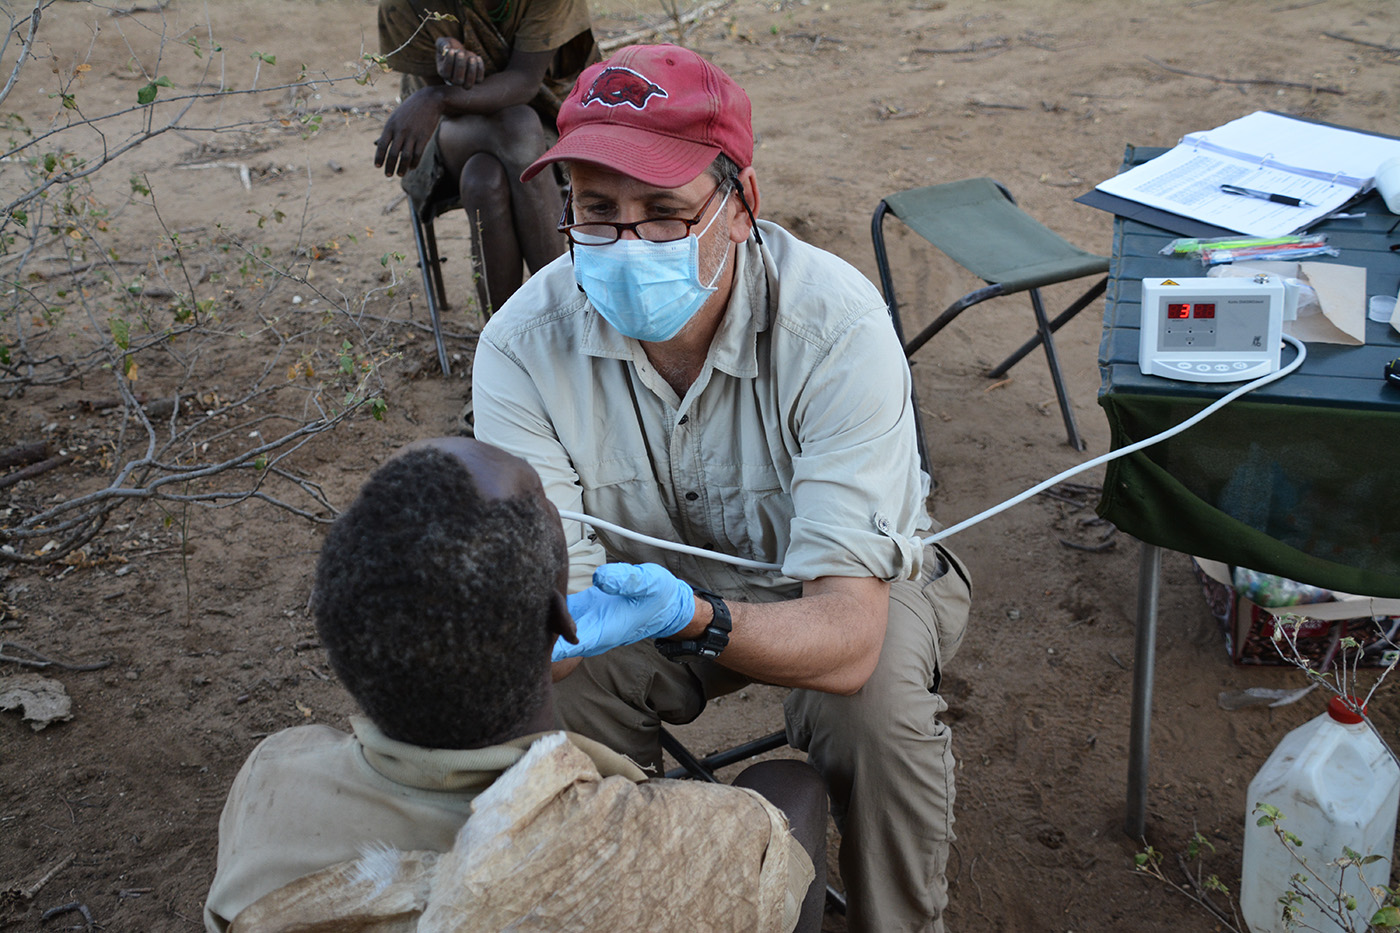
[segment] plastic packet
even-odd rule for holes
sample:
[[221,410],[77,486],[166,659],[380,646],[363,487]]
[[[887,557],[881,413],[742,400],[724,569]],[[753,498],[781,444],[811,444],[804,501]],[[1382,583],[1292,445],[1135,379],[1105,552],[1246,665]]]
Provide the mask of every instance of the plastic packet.
[[1232,574],[1232,581],[1238,593],[1263,608],[1277,608],[1332,600],[1334,594],[1330,590],[1301,583],[1276,575],[1263,573],[1241,567],[1234,567]]
[[1200,254],[1201,261],[1207,265],[1253,260],[1293,260],[1323,255],[1334,256],[1341,255],[1337,248],[1324,245],[1312,246],[1301,245],[1299,246],[1269,246],[1230,248],[1212,248],[1202,250]]
[[1250,687],[1241,689],[1221,691],[1218,697],[1218,705],[1224,710],[1235,710],[1255,706],[1267,705],[1273,709],[1296,702],[1316,688],[1318,684],[1314,683],[1304,688],[1276,688]]
[[[1231,236],[1211,238],[1178,238],[1171,241],[1159,251],[1163,255],[1196,256],[1206,263],[1238,261],[1247,258],[1262,258],[1277,259],[1300,258],[1307,255],[1337,254],[1334,248],[1327,247],[1327,236],[1323,234],[1295,234],[1276,237]],[[1294,253],[1295,250],[1308,250],[1303,253]]]
[[[1297,293],[1296,316],[1304,316],[1310,314],[1321,313],[1320,303],[1315,288],[1304,279],[1284,276],[1281,278],[1289,294]],[[1211,269],[1207,276],[1214,278],[1251,277],[1264,271],[1263,269],[1241,265],[1226,264]]]

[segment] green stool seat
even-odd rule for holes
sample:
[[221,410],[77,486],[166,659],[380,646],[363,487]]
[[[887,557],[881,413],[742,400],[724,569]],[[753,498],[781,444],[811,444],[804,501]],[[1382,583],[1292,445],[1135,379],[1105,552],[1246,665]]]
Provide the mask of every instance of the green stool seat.
[[[909,357],[968,307],[995,297],[1029,291],[1036,322],[1035,335],[987,375],[998,379],[1038,345],[1043,345],[1071,446],[1082,451],[1085,446],[1072,414],[1052,334],[1104,293],[1109,260],[1074,246],[1021,210],[1005,187],[990,178],[973,179],[911,189],[886,196],[878,205],[872,219],[872,235],[881,285],[897,332]],[[886,215],[893,215],[939,250],[988,284],[956,301],[913,338],[905,341],[885,245],[883,225]],[[1039,289],[1044,286],[1091,276],[1101,277],[1092,287],[1053,320],[1047,319]]]

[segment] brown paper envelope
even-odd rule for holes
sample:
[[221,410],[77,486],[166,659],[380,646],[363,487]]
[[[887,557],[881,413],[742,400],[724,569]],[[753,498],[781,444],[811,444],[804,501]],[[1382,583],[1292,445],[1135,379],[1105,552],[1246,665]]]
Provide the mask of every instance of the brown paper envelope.
[[1305,342],[1321,342],[1348,345],[1363,345],[1365,341],[1366,300],[1366,270],[1362,267],[1306,261],[1298,264],[1301,278],[1309,282],[1316,291],[1322,314],[1300,315],[1296,321],[1284,323],[1285,332]]

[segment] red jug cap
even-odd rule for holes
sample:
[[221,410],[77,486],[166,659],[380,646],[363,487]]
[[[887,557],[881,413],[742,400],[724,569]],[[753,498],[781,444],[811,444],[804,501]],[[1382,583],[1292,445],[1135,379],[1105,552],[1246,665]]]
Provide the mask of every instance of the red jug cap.
[[1363,717],[1357,710],[1365,711],[1365,706],[1358,698],[1335,695],[1329,700],[1328,712],[1333,719],[1344,724],[1354,724],[1364,722]]

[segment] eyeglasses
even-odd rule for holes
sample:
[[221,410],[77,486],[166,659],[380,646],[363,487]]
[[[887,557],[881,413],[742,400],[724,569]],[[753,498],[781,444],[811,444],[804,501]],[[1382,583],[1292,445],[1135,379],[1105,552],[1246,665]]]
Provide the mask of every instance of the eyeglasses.
[[624,231],[632,231],[641,239],[653,242],[669,242],[683,239],[689,235],[691,228],[699,223],[718,193],[734,180],[726,179],[720,182],[692,219],[672,218],[647,219],[628,223],[600,222],[567,223],[572,208],[572,190],[568,195],[557,227],[574,245],[606,245],[617,241]]

